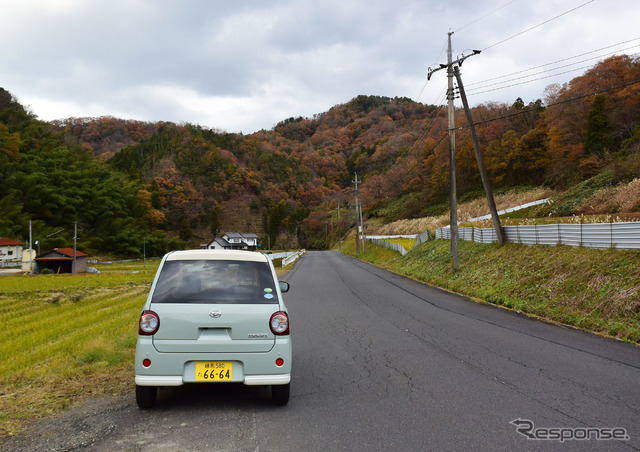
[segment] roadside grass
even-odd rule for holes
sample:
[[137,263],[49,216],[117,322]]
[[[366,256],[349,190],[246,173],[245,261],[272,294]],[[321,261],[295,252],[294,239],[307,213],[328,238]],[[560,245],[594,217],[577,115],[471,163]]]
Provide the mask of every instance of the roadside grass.
[[459,241],[460,271],[451,273],[450,242],[446,240],[432,240],[417,246],[405,256],[381,246],[367,243],[364,254],[356,255],[353,241],[345,241],[342,252],[411,278],[467,296],[477,301],[495,304],[545,320],[572,326],[607,336],[638,344],[640,337],[640,250],[601,250],[560,246],[540,246],[483,244]]
[[137,319],[160,260],[147,261],[146,266],[141,262],[95,265],[102,274],[9,276],[0,277],[0,385],[0,435],[7,436],[20,432],[28,422],[60,411],[94,394],[121,394],[133,390],[133,358],[137,336]]
[[399,238],[395,239],[383,239],[383,240],[391,243],[395,243],[400,245],[408,251],[410,251],[414,246],[416,241],[415,239],[405,238]]

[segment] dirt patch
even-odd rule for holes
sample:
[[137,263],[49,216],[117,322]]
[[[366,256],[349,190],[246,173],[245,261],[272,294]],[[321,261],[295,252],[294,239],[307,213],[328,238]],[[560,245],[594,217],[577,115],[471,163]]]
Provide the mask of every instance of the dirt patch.
[[26,431],[18,435],[4,438],[0,438],[0,450],[23,451],[68,451],[91,447],[91,445],[110,435],[119,425],[129,422],[137,412],[134,399],[130,394],[126,396],[99,398],[90,400],[72,408],[62,414],[44,419],[31,424]]

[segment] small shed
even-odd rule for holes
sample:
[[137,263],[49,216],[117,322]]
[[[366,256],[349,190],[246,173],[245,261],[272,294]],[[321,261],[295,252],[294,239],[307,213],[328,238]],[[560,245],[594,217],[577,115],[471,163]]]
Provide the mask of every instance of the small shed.
[[[74,248],[56,248],[35,257],[36,267],[39,272],[46,268],[53,270],[56,273],[73,273],[73,266]],[[76,273],[87,272],[87,254],[76,250]]]

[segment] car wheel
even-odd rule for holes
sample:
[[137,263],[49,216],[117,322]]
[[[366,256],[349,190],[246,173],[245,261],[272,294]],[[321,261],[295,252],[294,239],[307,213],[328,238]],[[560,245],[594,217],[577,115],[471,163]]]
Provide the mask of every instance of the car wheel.
[[286,384],[284,385],[272,385],[272,400],[274,404],[281,406],[285,405],[288,403],[290,395],[290,384]]
[[144,409],[148,409],[153,407],[155,403],[157,394],[157,386],[142,386],[136,385],[136,401],[139,408]]

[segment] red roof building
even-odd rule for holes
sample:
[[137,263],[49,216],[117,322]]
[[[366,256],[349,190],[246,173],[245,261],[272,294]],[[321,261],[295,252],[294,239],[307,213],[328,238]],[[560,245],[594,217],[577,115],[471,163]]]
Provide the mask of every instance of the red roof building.
[[21,242],[16,241],[8,238],[0,238],[0,247],[3,246],[22,246],[25,245]]
[[0,238],[0,261],[4,262],[15,261],[20,261],[22,257],[23,243],[18,241],[7,238]]
[[[35,260],[39,272],[46,267],[52,270],[56,273],[73,273],[73,260],[74,252],[73,248],[57,248],[37,256]],[[76,250],[76,273],[87,272],[87,254]]]

